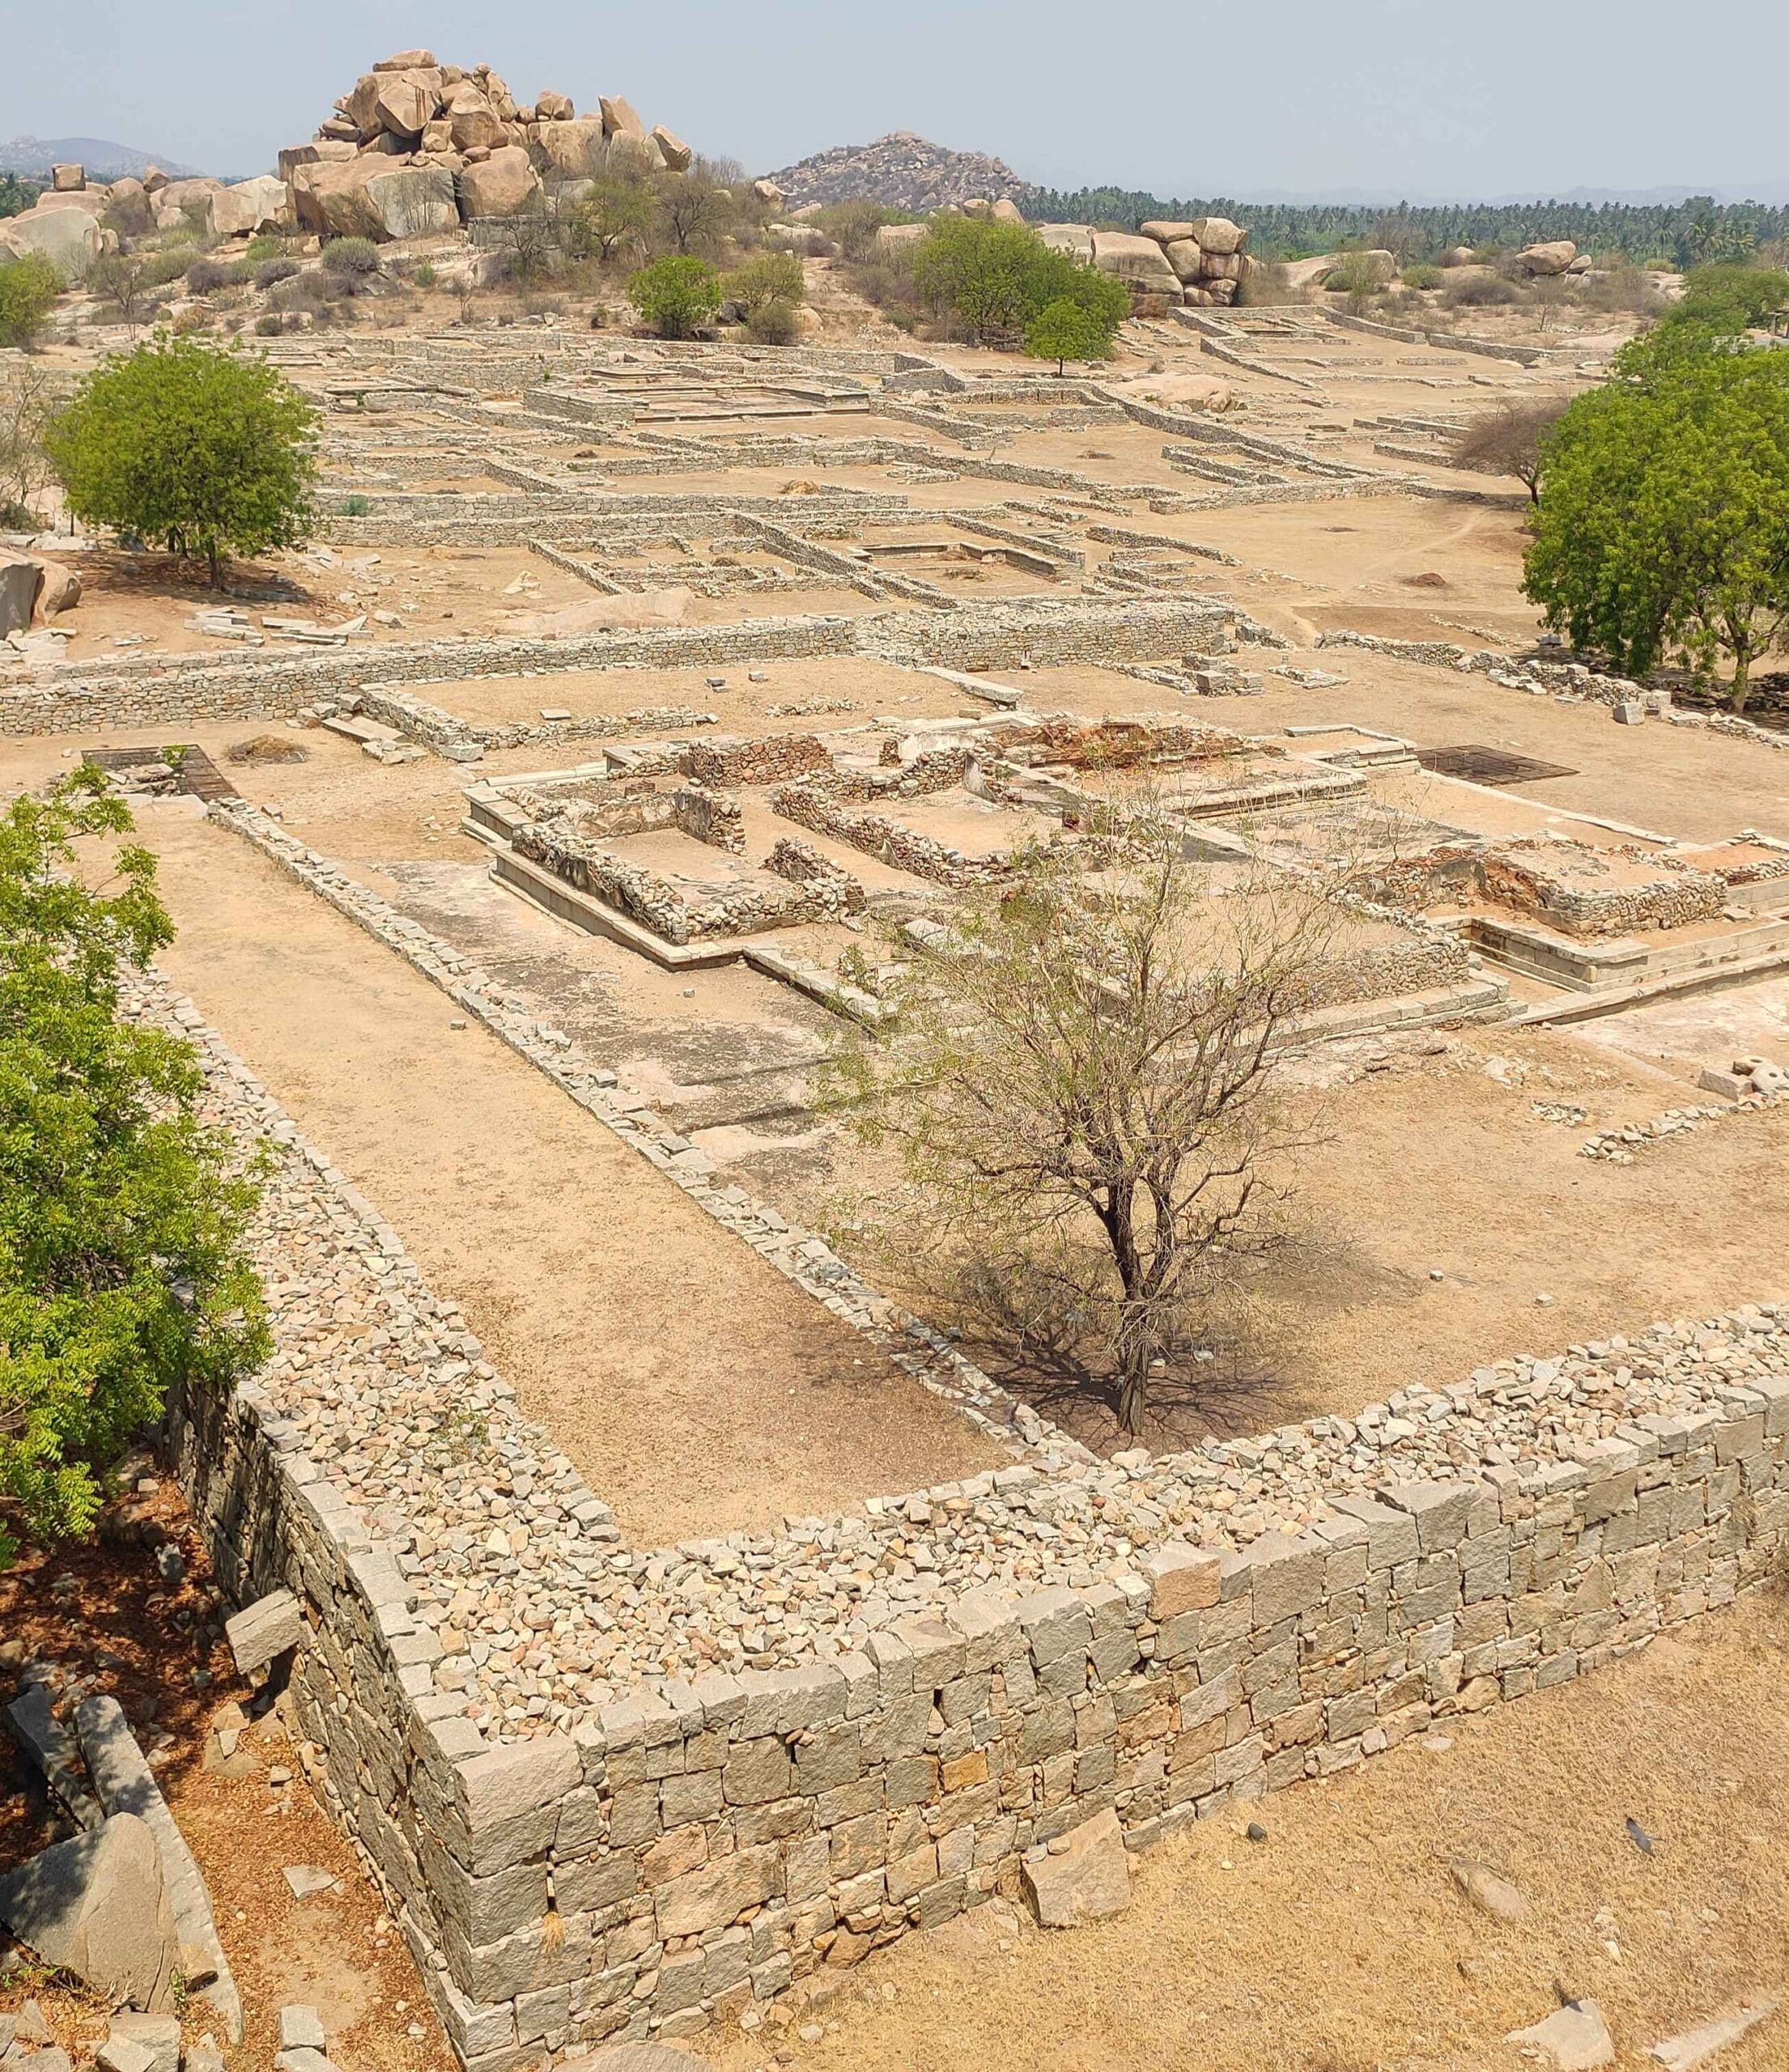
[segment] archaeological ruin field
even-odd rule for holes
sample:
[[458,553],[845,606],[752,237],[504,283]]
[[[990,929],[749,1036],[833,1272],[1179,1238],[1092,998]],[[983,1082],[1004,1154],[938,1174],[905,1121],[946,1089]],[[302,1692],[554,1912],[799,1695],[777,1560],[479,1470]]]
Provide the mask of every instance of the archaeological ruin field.
[[[0,648],[0,789],[9,800],[91,764],[128,804],[178,933],[129,987],[130,1015],[197,1047],[207,1117],[266,1161],[253,1234],[272,1350],[231,1395],[178,1397],[140,1501],[218,1593],[195,1618],[274,1603],[266,1654],[162,1708],[169,1798],[203,1861],[219,1936],[252,2002],[247,2063],[276,2062],[261,2002],[342,1993],[350,2070],[507,2072],[626,2043],[673,2044],[723,2067],[1281,2066],[1307,2072],[1566,2063],[1505,2038],[1594,2001],[1631,2065],[1655,2042],[1782,1988],[1781,1603],[1789,1516],[1789,734],[1774,691],[1742,718],[1685,675],[1634,681],[1546,633],[1521,588],[1528,490],[1453,463],[1470,419],[1600,386],[1630,323],[1421,329],[1314,299],[1233,304],[1217,242],[1158,236],[1111,361],[1069,367],[899,332],[810,253],[805,341],[665,340],[436,295],[392,328],[276,333],[257,342],[321,415],[319,524],[306,543],[232,567],[220,595],[160,555],[95,533],[38,546],[81,576],[80,605]],[[1308,1139],[1272,1245],[1237,1271],[1234,1301],[1162,1365],[1141,1431],[1071,1336],[1018,1329],[971,1244],[937,1239],[898,1161],[852,1130],[830,1090],[835,1062],[890,1025],[908,971],[1043,849],[1094,882],[1122,868],[1108,831],[1145,803],[1226,912],[1269,885],[1346,870],[1350,901],[1272,1059],[1273,1095]],[[232,1882],[268,1832],[304,1835],[372,1985],[289,1973]],[[49,1654],[53,1550],[0,1582],[0,1637]],[[127,1682],[181,1582],[88,1633]],[[1735,2029],[1721,2072],[1780,2062],[1781,2017]],[[239,1696],[254,1777],[215,1754],[219,1695]],[[287,1824],[226,1811],[280,1764]],[[1468,1858],[1523,1888],[1507,1919],[1460,1882]],[[94,326],[51,353],[72,374],[115,340]],[[42,1843],[20,1790],[0,1835]],[[105,1688],[72,1656],[48,1688]]]

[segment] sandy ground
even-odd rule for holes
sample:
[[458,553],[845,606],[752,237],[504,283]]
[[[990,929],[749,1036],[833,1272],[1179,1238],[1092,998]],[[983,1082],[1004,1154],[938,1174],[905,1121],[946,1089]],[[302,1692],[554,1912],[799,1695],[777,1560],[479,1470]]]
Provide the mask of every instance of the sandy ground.
[[[1213,1339],[1217,1359],[1170,1375],[1159,1386],[1144,1441],[1158,1452],[1332,1412],[1347,1414],[1413,1382],[1439,1386],[1518,1351],[1543,1357],[1603,1335],[1740,1302],[1789,1297],[1789,1110],[1738,1116],[1656,1146],[1625,1167],[1580,1155],[1586,1136],[1696,1101],[1693,1072],[1732,1042],[1704,1020],[1705,1053],[1657,1060],[1563,1030],[1478,1030],[1349,1044],[1317,1071],[1350,1069],[1343,1082],[1291,1096],[1294,1112],[1327,1139],[1292,1171],[1281,1243],[1249,1276],[1250,1306]],[[932,1253],[919,1271],[885,1209],[896,1174],[882,1159],[831,1135],[803,1139],[787,1159],[785,1185],[810,1215],[853,1215],[865,1228],[840,1235],[920,1308],[961,1323],[975,1357],[1094,1446],[1128,1445],[1103,1394],[1071,1369],[1021,1359],[969,1311],[955,1307],[949,1254]],[[1543,1115],[1540,1107],[1584,1110],[1577,1123]]]
[[[1557,1690],[1459,1722],[1338,1779],[1307,1784],[1218,1816],[1137,1861],[1129,1911],[1113,1921],[1065,1933],[1041,1931],[999,1903],[879,1954],[821,1985],[822,2006],[797,2011],[794,2025],[710,2047],[719,2072],[754,2072],[773,2061],[820,2072],[1520,2072],[1526,2060],[1502,2040],[1574,1996],[1595,1998],[1617,2040],[1618,2066],[1639,2068],[1647,2047],[1744,2001],[1789,1988],[1789,1879],[1779,1837],[1789,1811],[1789,1715],[1781,1701],[1789,1615],[1774,1594],[1659,1640],[1641,1654]],[[1486,1862],[1515,1883],[1531,1909],[1524,1923],[1506,1926],[1477,1910],[1451,1886],[1447,1865],[1456,1856]],[[1719,2072],[1777,2072],[1789,2054],[1789,2013],[1781,2013],[1719,2057]],[[1644,1855],[1625,1832],[1632,1817],[1653,1844]],[[826,2032],[810,2044],[797,2032],[813,2019]],[[1264,1842],[1245,1838],[1249,1816],[1265,1827]]]
[[146,809],[141,826],[161,859],[163,890],[181,932],[164,966],[355,1185],[380,1205],[438,1290],[457,1297],[496,1363],[638,1543],[710,1536],[972,1471],[1001,1457],[951,1412],[712,1223],[681,1193],[478,1025],[451,1030],[452,1003],[384,949],[229,835],[178,805]]

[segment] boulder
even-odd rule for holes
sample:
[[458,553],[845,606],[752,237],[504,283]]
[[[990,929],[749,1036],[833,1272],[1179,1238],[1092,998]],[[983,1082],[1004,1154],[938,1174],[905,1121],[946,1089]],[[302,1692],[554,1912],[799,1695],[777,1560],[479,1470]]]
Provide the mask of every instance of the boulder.
[[433,53],[427,49],[417,49],[398,53],[376,62],[373,69],[376,73],[402,72],[419,68],[434,68],[437,62]]
[[507,121],[513,120],[516,113],[516,106],[512,96],[501,76],[487,66],[474,67],[474,79],[479,83],[491,107],[500,120]]
[[754,198],[767,209],[776,210],[782,209],[786,199],[784,193],[773,180],[762,179],[752,182],[751,190]]
[[1163,248],[1167,261],[1178,278],[1184,283],[1198,280],[1206,257],[1201,247],[1193,240],[1188,238],[1169,242]]
[[466,80],[454,87],[445,103],[443,117],[448,128],[452,148],[460,151],[478,147],[499,148],[505,141],[504,126],[483,91],[475,83]]
[[[607,146],[601,117],[584,117],[537,125],[530,133],[528,155],[542,170],[571,179],[593,178],[602,173],[607,160]],[[502,144],[502,131],[499,125],[497,142]]]
[[1557,276],[1567,271],[1578,256],[1577,247],[1570,240],[1535,244],[1523,249],[1519,256],[1519,262],[1527,272],[1536,277]]
[[1443,267],[1450,268],[1474,264],[1476,256],[1474,248],[1460,244],[1449,249],[1443,256],[1441,262]]
[[1120,278],[1137,291],[1169,295],[1178,300],[1181,285],[1162,247],[1152,240],[1138,236],[1097,231],[1093,234],[1093,263],[1098,270]]
[[79,278],[102,249],[101,233],[96,219],[85,208],[36,206],[0,223],[0,254],[19,257],[36,252],[50,259],[67,279]]
[[1587,275],[1593,270],[1594,262],[1590,254],[1581,253],[1571,261],[1566,270],[1572,276]]
[[320,125],[316,134],[317,141],[335,142],[346,142],[351,147],[357,144],[360,132],[358,125],[347,117],[339,114],[326,120]]
[[90,187],[77,191],[57,192],[47,189],[36,197],[34,206],[43,210],[80,210],[96,219],[104,214],[108,206],[106,191]]
[[1021,1865],[1021,1882],[1041,1927],[1064,1928],[1109,1917],[1124,1911],[1129,1903],[1129,1863],[1117,1815],[1109,1808],[1051,1842],[1047,1853]]
[[87,184],[84,166],[76,162],[54,164],[52,168],[52,189],[57,193],[77,192],[84,189]]
[[1043,243],[1052,249],[1065,253],[1079,263],[1092,266],[1094,263],[1094,237],[1092,231],[1086,226],[1070,223],[1046,223],[1037,227],[1036,234]]
[[601,118],[606,133],[611,137],[619,135],[644,138],[646,133],[641,118],[624,98],[605,96],[599,96]]
[[1013,202],[1003,197],[993,202],[990,213],[993,220],[1023,225],[1026,220],[1022,213]]
[[210,222],[214,234],[219,236],[249,234],[288,219],[290,202],[287,185],[283,179],[264,174],[223,189],[210,196]]
[[41,565],[23,555],[0,552],[0,639],[16,631],[28,631],[32,623],[36,602],[42,578]]
[[651,139],[657,146],[660,157],[665,168],[673,172],[687,172],[695,155],[691,147],[661,124],[649,133]]
[[882,224],[876,231],[876,243],[879,252],[888,253],[906,248],[923,240],[928,234],[928,227],[923,223]]
[[1165,245],[1191,240],[1196,241],[1196,225],[1192,220],[1172,220],[1154,219],[1141,223],[1139,233]]
[[1286,285],[1295,290],[1320,286],[1341,262],[1341,255],[1332,253],[1283,263],[1281,271]]
[[151,165],[147,168],[142,178],[144,190],[151,196],[158,194],[170,184],[170,176],[157,166]]
[[148,231],[153,217],[150,201],[142,182],[133,177],[126,177],[112,184],[108,197],[108,210],[130,233],[137,234]]
[[461,197],[467,219],[511,216],[521,211],[541,193],[541,184],[528,152],[515,146],[505,146],[478,163],[467,165],[460,176]]
[[542,91],[537,98],[536,109],[538,117],[542,123],[573,119],[576,113],[574,104],[570,97],[560,92],[549,90]]
[[1207,283],[1215,281],[1236,281],[1241,278],[1244,256],[1239,253],[1227,254],[1214,253],[1201,247],[1202,257],[1199,277]]
[[440,79],[417,70],[379,74],[379,88],[375,102],[375,113],[382,126],[392,134],[404,138],[417,138],[436,113],[440,102]]
[[96,1829],[45,1850],[0,1880],[0,1919],[49,1964],[72,1972],[109,2000],[157,2014],[172,2012],[181,1955],[179,1937],[154,1834],[144,1820],[121,1812]]
[[297,168],[291,186],[300,227],[325,236],[366,236],[380,242],[457,229],[460,220],[453,174],[438,167],[398,166],[378,154],[363,154],[349,163],[325,163]]
[[1213,216],[1196,219],[1192,227],[1193,236],[1206,252],[1227,257],[1240,252],[1247,240],[1247,231],[1230,219]]
[[83,587],[79,574],[57,561],[45,561],[39,563],[40,580],[34,606],[36,618],[40,623],[74,607],[82,600]]
[[965,199],[961,205],[961,214],[973,219],[985,220],[992,219],[992,202],[984,196]]
[[336,100],[335,106],[346,120],[354,125],[359,137],[368,139],[379,126],[376,109],[383,81],[377,74],[362,74],[349,93]]

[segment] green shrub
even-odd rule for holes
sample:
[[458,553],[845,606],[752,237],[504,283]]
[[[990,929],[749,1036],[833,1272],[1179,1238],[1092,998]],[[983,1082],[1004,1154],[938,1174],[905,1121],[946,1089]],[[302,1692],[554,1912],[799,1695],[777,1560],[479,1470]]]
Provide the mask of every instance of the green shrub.
[[368,238],[355,236],[334,238],[322,248],[321,266],[338,278],[363,278],[376,274],[381,270],[377,246]]
[[794,342],[799,333],[797,304],[774,299],[760,304],[748,313],[746,329],[753,342],[767,346],[787,346]]
[[685,338],[712,318],[721,299],[719,277],[712,266],[695,257],[671,255],[657,261],[636,274],[628,285],[627,294],[643,319],[663,338]]
[[1520,291],[1498,274],[1482,274],[1463,277],[1450,276],[1443,290],[1443,302],[1447,308],[1481,308],[1507,305],[1521,301]]
[[253,282],[257,289],[267,290],[296,276],[301,271],[297,263],[289,257],[279,256],[270,259],[258,265],[253,274]]
[[431,262],[424,261],[414,266],[410,274],[410,280],[417,287],[426,290],[435,286],[438,278],[437,270]]
[[29,350],[39,338],[62,286],[62,277],[53,263],[45,256],[34,253],[0,265],[0,346]]
[[351,517],[361,517],[368,515],[371,508],[370,501],[365,495],[356,493],[345,496],[339,507],[341,516]]
[[276,235],[263,232],[252,237],[245,248],[244,256],[252,265],[259,265],[283,255],[286,248],[285,240]]
[[270,311],[263,313],[257,318],[254,328],[257,335],[264,337],[281,336],[284,328],[284,319],[279,312]]
[[1402,282],[1407,288],[1419,291],[1431,291],[1443,288],[1446,278],[1443,270],[1434,265],[1419,263],[1405,266],[1402,270]]
[[129,355],[108,358],[82,380],[70,404],[53,421],[45,443],[74,514],[90,524],[166,541],[172,550],[204,554],[215,588],[223,552],[253,554],[302,541],[310,529],[317,414],[314,406],[262,359],[163,333]]
[[167,285],[181,278],[192,261],[190,247],[183,246],[141,253],[138,256],[142,282],[147,288]]
[[185,285],[189,293],[194,295],[208,295],[226,286],[229,278],[228,272],[223,265],[210,258],[202,258],[192,263],[185,271]]
[[768,304],[779,304],[790,309],[805,300],[805,279],[801,260],[791,252],[764,251],[758,253],[724,278],[721,286],[724,296],[742,304],[748,322]]

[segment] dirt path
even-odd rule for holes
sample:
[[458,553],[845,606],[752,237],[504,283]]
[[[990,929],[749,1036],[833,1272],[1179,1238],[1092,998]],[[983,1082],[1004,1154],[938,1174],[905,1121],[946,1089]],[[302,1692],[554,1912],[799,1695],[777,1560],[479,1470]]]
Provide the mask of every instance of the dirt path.
[[[796,2027],[713,2045],[710,2058],[726,2072],[756,2072],[771,2056],[805,2072],[1520,2072],[1525,2060],[1502,2039],[1555,2010],[1562,1992],[1596,1998],[1616,2039],[1621,2067],[1639,2067],[1649,2047],[1748,1998],[1783,1995],[1789,1977],[1789,1868],[1778,1841],[1789,1813],[1789,1716],[1781,1700],[1789,1618],[1778,1596],[1713,1616],[1578,1683],[1448,1725],[1436,1743],[1411,1740],[1379,1763],[1232,1810],[1141,1859],[1128,1913],[1070,1934],[1040,1932],[999,1903],[871,1957],[852,1972],[817,1974],[824,2006],[795,2015]],[[1446,1866],[1455,1853],[1488,1862],[1515,1882],[1531,1908],[1526,1922],[1510,1926],[1477,1911],[1451,1887]],[[1789,2058],[1789,2011],[1782,2011],[1719,2058],[1719,2072],[1775,2072]],[[1630,1815],[1653,1842],[1650,1856],[1628,1839]],[[798,2026],[817,2019],[827,2032],[810,2048]],[[1246,1839],[1249,1818],[1265,1827],[1264,1842]]]
[[680,1192],[477,1025],[454,1030],[453,1003],[389,953],[227,832],[196,819],[184,803],[143,810],[139,825],[162,858],[163,889],[181,932],[164,966],[319,1144],[393,1222],[436,1289],[458,1299],[495,1361],[639,1543],[716,1535],[969,1473],[1001,1457],[954,1414],[716,1225]]

